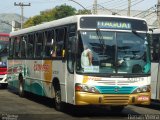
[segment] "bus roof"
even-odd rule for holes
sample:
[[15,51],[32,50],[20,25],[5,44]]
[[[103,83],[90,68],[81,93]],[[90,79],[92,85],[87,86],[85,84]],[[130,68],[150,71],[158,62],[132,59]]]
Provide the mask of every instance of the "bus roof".
[[29,33],[37,31],[46,29],[59,26],[64,26],[62,25],[68,24],[77,23],[78,20],[82,17],[106,17],[121,18],[131,19],[144,20],[145,22],[145,19],[138,18],[134,17],[123,16],[111,15],[73,15],[75,16],[71,16],[56,20],[49,22],[48,22],[34,26],[20,30],[16,31],[10,33],[10,36],[14,36],[23,34],[28,33]]

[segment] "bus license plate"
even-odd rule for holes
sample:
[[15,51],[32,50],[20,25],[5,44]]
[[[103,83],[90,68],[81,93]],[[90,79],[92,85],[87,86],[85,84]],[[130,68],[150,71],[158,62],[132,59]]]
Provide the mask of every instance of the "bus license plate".
[[138,99],[138,101],[148,101],[149,99],[149,97],[147,96],[139,96]]

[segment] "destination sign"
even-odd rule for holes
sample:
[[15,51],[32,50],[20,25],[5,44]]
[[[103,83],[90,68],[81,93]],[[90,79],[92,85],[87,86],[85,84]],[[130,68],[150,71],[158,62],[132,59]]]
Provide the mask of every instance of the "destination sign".
[[98,21],[97,24],[97,28],[99,28],[104,29],[102,28],[111,29],[121,29],[130,30],[131,28],[131,24],[126,22],[121,22],[107,21]]
[[112,29],[117,30],[115,29],[120,30],[127,30],[144,31],[148,31],[148,29],[147,24],[145,20],[137,19],[127,18],[111,17],[81,17],[80,20],[80,28],[87,29]]

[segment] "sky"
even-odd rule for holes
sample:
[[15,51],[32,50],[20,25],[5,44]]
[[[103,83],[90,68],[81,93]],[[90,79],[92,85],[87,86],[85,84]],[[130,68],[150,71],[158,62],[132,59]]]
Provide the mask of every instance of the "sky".
[[[31,6],[25,6],[24,9],[24,16],[28,18],[33,16],[41,14],[40,13],[40,11],[44,11],[45,10],[54,8],[55,6],[59,6],[63,4],[65,4],[70,5],[78,10],[79,9],[83,9],[81,6],[74,2],[72,2],[75,1],[77,2],[87,9],[92,9],[92,8],[94,1],[95,0],[76,0],[70,1],[72,0],[4,0],[3,3],[0,8],[0,14],[3,13],[14,13],[21,14],[21,8],[18,6],[14,6],[14,2],[18,3],[22,2],[25,4],[31,3]],[[122,10],[123,9],[127,9],[127,4],[128,0],[97,0],[100,5],[108,9],[112,9],[114,8]],[[158,0],[130,0],[132,1],[131,10],[146,10],[155,5],[156,5]]]

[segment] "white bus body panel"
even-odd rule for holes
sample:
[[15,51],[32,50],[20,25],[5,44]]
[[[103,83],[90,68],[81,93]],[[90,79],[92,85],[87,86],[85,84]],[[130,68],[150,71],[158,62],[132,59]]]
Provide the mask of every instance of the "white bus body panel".
[[157,99],[157,91],[156,93],[157,89],[157,82],[158,78],[157,80],[158,76],[157,78],[158,74],[158,69],[159,63],[152,63],[151,66],[151,72],[152,70],[151,77],[151,99]]
[[160,97],[159,93],[160,95],[160,74],[158,74],[160,69],[159,63],[152,63],[151,67],[152,65],[151,69],[152,73],[151,74],[151,99],[156,100],[158,100]]

